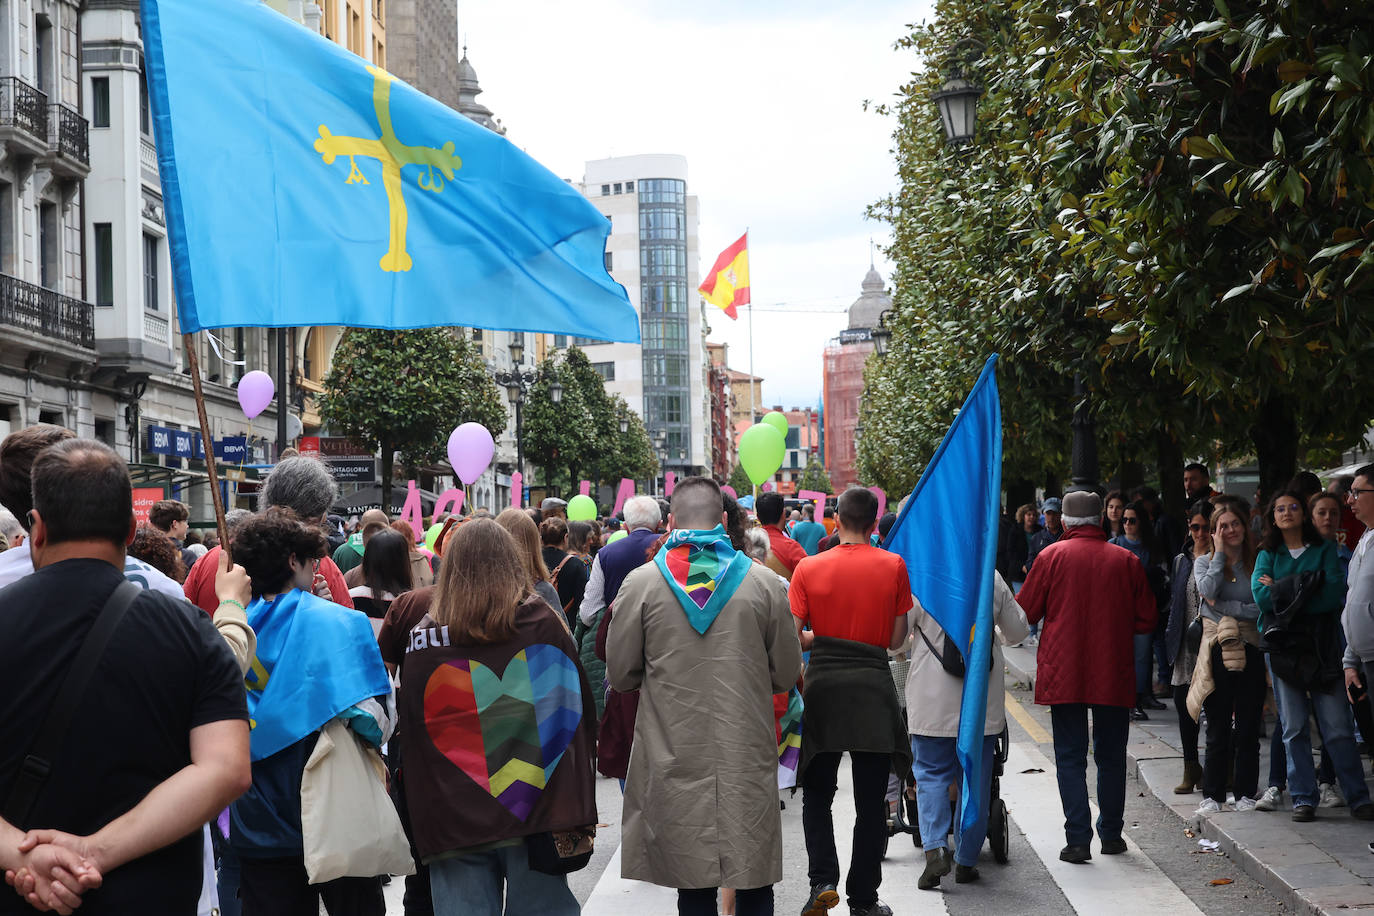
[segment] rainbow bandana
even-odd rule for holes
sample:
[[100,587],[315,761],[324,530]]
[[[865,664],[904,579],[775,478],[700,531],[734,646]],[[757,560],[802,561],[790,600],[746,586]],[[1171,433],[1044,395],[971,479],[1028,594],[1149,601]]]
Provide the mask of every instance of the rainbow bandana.
[[753,561],[744,554],[735,550],[722,525],[709,530],[675,529],[655,557],[655,563],[670,586],[695,630],[704,635],[746,576]]

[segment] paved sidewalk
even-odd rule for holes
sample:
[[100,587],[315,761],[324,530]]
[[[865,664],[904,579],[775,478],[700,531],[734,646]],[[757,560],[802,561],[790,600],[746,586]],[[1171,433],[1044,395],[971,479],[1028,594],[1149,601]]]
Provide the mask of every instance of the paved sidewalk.
[[[1194,812],[1202,800],[1201,791],[1179,796],[1172,792],[1182,775],[1181,741],[1175,709],[1171,700],[1166,710],[1151,711],[1149,722],[1133,723],[1127,749],[1129,760],[1140,782],[1201,837],[1220,843],[1220,849],[1296,913],[1336,914],[1358,908],[1374,911],[1374,856],[1369,845],[1374,838],[1374,824],[1353,820],[1348,808],[1318,809],[1316,822],[1301,824],[1290,820],[1291,799],[1285,792],[1282,809],[1274,812],[1228,812],[1201,818]],[[1004,650],[1008,672],[1015,679],[1031,686],[1035,676],[1035,648],[1025,647]],[[1261,792],[1268,774],[1269,738],[1262,738],[1260,758]],[[1272,715],[1266,715],[1265,735],[1275,727]]]

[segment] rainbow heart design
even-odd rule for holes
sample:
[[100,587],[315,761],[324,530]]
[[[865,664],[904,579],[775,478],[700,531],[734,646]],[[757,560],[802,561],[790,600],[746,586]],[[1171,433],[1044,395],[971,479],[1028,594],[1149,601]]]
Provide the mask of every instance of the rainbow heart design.
[[424,694],[425,728],[435,748],[521,821],[527,820],[582,721],[582,698],[577,665],[561,650],[549,644],[534,644],[514,655],[501,675],[476,660],[456,659],[439,665],[427,681]]

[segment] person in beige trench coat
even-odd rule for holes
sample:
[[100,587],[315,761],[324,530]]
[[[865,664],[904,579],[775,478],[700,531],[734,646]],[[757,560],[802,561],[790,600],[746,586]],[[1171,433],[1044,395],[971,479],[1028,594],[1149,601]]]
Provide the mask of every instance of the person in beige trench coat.
[[[765,900],[771,913],[773,885],[782,878],[782,842],[777,780],[777,742],[771,695],[790,689],[801,672],[801,652],[785,590],[775,574],[751,561],[737,571],[735,591],[716,611],[701,633],[659,563],[649,563],[628,575],[617,596],[607,642],[607,675],[615,690],[640,690],[640,702],[625,788],[622,833],[622,876],[678,889],[685,912],[715,912],[715,889],[722,886],[740,889],[737,913],[746,916]],[[679,481],[672,498],[670,528],[698,544],[708,543],[717,531],[723,557],[734,554],[724,529],[719,487],[706,477]]]

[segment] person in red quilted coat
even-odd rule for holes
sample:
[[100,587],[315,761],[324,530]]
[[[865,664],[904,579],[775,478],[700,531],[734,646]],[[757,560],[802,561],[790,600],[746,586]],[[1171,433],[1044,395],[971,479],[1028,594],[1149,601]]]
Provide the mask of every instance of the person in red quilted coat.
[[1032,625],[1044,621],[1038,649],[1035,703],[1050,706],[1059,789],[1066,822],[1066,844],[1059,859],[1078,864],[1091,858],[1092,825],[1086,782],[1086,760],[1089,744],[1088,713],[1092,712],[1092,741],[1097,769],[1099,814],[1097,829],[1103,855],[1119,854],[1127,850],[1122,834],[1124,823],[1126,745],[1130,710],[1135,704],[1133,635],[1153,632],[1158,611],[1141,563],[1127,549],[1110,544],[1101,525],[1102,501],[1096,493],[1079,490],[1063,497],[1064,538],[1042,550],[1016,599]]

